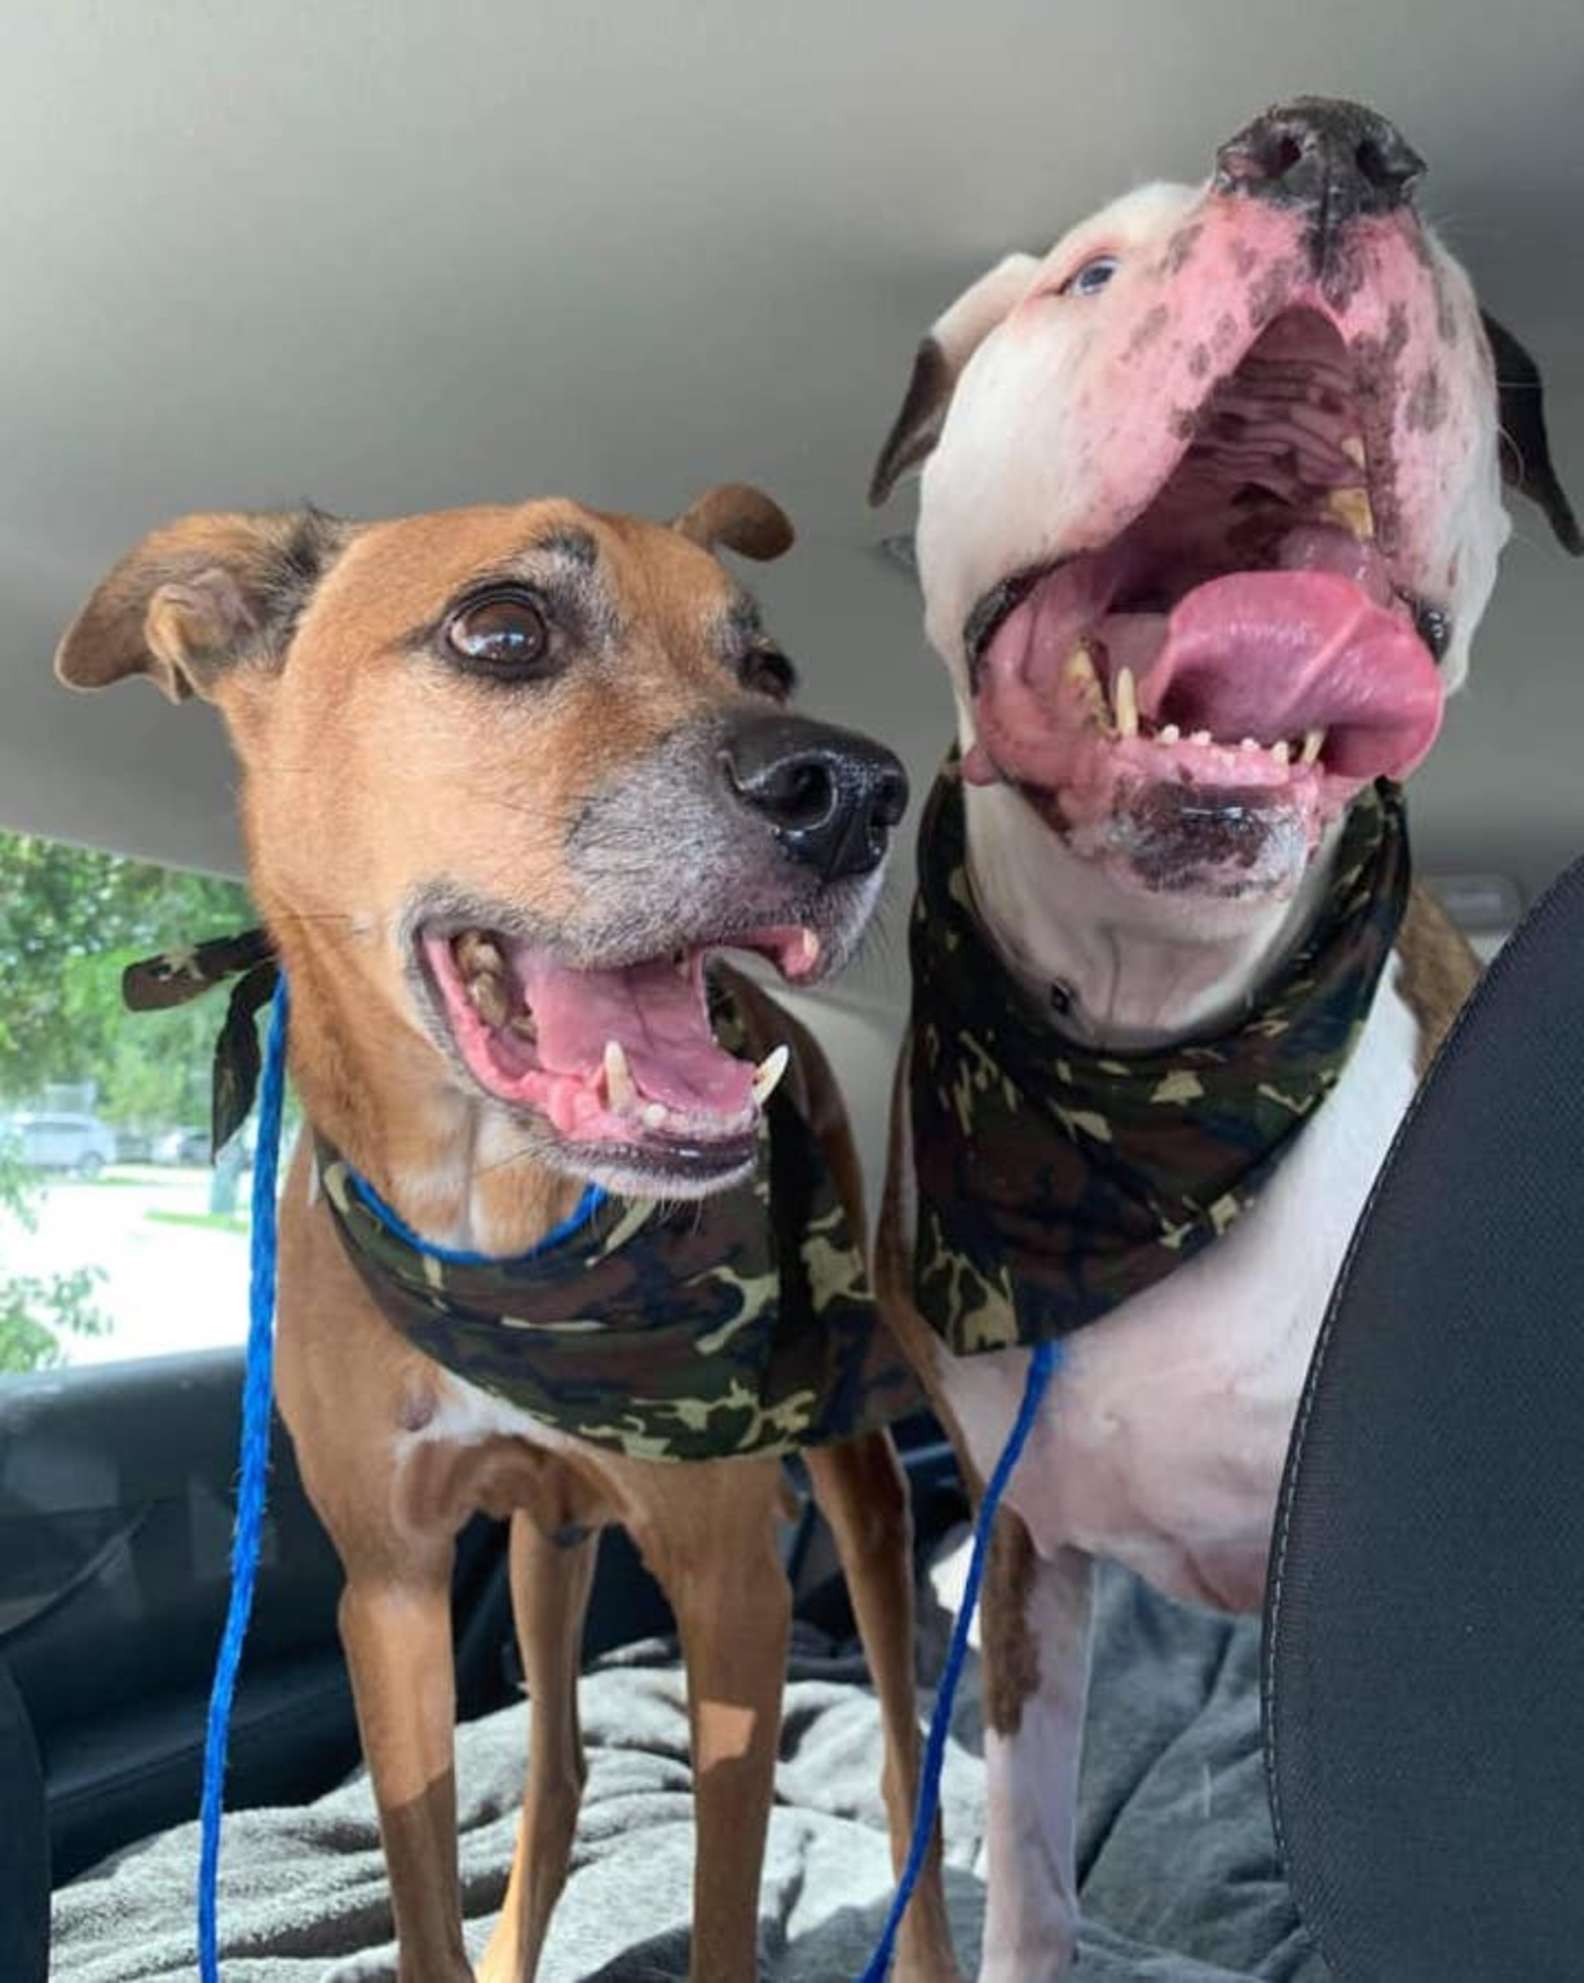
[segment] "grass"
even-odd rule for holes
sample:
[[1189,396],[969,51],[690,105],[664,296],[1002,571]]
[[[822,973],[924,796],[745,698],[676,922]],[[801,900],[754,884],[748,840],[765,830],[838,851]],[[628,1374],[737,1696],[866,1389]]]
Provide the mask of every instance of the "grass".
[[162,1224],[216,1230],[246,1234],[250,1229],[250,1221],[236,1214],[211,1213],[191,1213],[150,1208],[144,1215],[147,1220]]

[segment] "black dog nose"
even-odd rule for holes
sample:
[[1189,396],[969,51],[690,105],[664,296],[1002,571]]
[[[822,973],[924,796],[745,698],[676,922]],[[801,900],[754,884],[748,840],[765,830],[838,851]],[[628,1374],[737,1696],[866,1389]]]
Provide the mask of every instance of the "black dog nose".
[[734,723],[720,753],[727,782],[742,803],[768,821],[780,846],[791,858],[818,869],[826,883],[872,872],[884,858],[891,829],[900,822],[906,807],[909,786],[903,765],[892,752],[863,735],[795,716],[756,714]]
[[1426,169],[1423,161],[1390,122],[1361,104],[1307,96],[1266,111],[1220,148],[1216,156],[1215,185],[1219,191],[1243,193],[1273,204],[1311,209],[1323,239],[1328,240],[1339,225],[1357,216],[1385,214],[1407,203],[1414,185]]

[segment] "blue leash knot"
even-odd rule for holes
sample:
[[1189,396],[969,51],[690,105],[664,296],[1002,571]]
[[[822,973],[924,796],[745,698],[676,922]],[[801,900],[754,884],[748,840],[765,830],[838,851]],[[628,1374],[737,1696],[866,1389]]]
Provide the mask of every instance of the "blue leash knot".
[[[209,1702],[201,1794],[198,1894],[198,1948],[201,1983],[220,1983],[217,1938],[217,1884],[229,1729],[238,1674],[253,1601],[266,1501],[273,1384],[273,1338],[277,1268],[277,1186],[283,1114],[289,1003],[286,976],[281,970],[273,993],[260,1087],[258,1139],[252,1188],[249,1313],[243,1392],[239,1492],[231,1558],[231,1589]],[[1035,1347],[1018,1416],[985,1491],[975,1524],[968,1574],[930,1724],[908,1857],[876,1949],[858,1983],[883,1983],[891,1965],[900,1924],[927,1859],[938,1807],[946,1744],[967,1654],[996,1512],[1035,1423],[1058,1360],[1058,1345],[1044,1341]]]

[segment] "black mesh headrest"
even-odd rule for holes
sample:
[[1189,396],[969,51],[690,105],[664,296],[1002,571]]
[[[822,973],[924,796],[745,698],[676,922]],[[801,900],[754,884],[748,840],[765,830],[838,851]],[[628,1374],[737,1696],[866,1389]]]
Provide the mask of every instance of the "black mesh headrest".
[[1295,1429],[1278,1513],[1266,1605],[1265,1748],[1277,1826],[1298,1906],[1341,1983],[1576,1983],[1584,1974],[1584,861],[1547,895],[1500,955],[1450,1037],[1400,1135],[1358,1229],[1317,1348]]

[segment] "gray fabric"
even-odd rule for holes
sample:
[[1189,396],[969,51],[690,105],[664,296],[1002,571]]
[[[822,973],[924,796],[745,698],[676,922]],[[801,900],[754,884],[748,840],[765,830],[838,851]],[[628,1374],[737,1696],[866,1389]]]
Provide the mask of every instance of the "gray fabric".
[[[1276,1868],[1259,1755],[1257,1628],[1168,1605],[1118,1573],[1103,1580],[1080,1850],[1087,1912],[1082,1983],[1324,1983],[1325,1971],[1303,1937]],[[541,1983],[672,1983],[686,1974],[692,1819],[682,1682],[670,1647],[652,1643],[606,1660],[584,1679],[582,1699],[590,1772],[571,1877],[552,1926]],[[880,1734],[860,1660],[801,1630],[794,1646],[761,1908],[766,1983],[839,1983],[860,1973],[882,1919],[891,1884],[878,1789]],[[236,1813],[226,1823],[220,1916],[226,1983],[387,1983],[395,1976],[385,1878],[367,1786],[361,1775],[309,1808]],[[134,1849],[61,1891],[55,1898],[54,1983],[190,1983],[196,1827],[185,1826]],[[471,1951],[479,1954],[501,1900],[514,1834],[529,1711],[519,1706],[459,1730],[460,1854]],[[970,1671],[944,1778],[949,1898],[964,1972],[974,1974],[984,1910],[983,1790],[976,1674]],[[945,1621],[933,1616],[923,1632],[925,1668],[938,1665]]]

